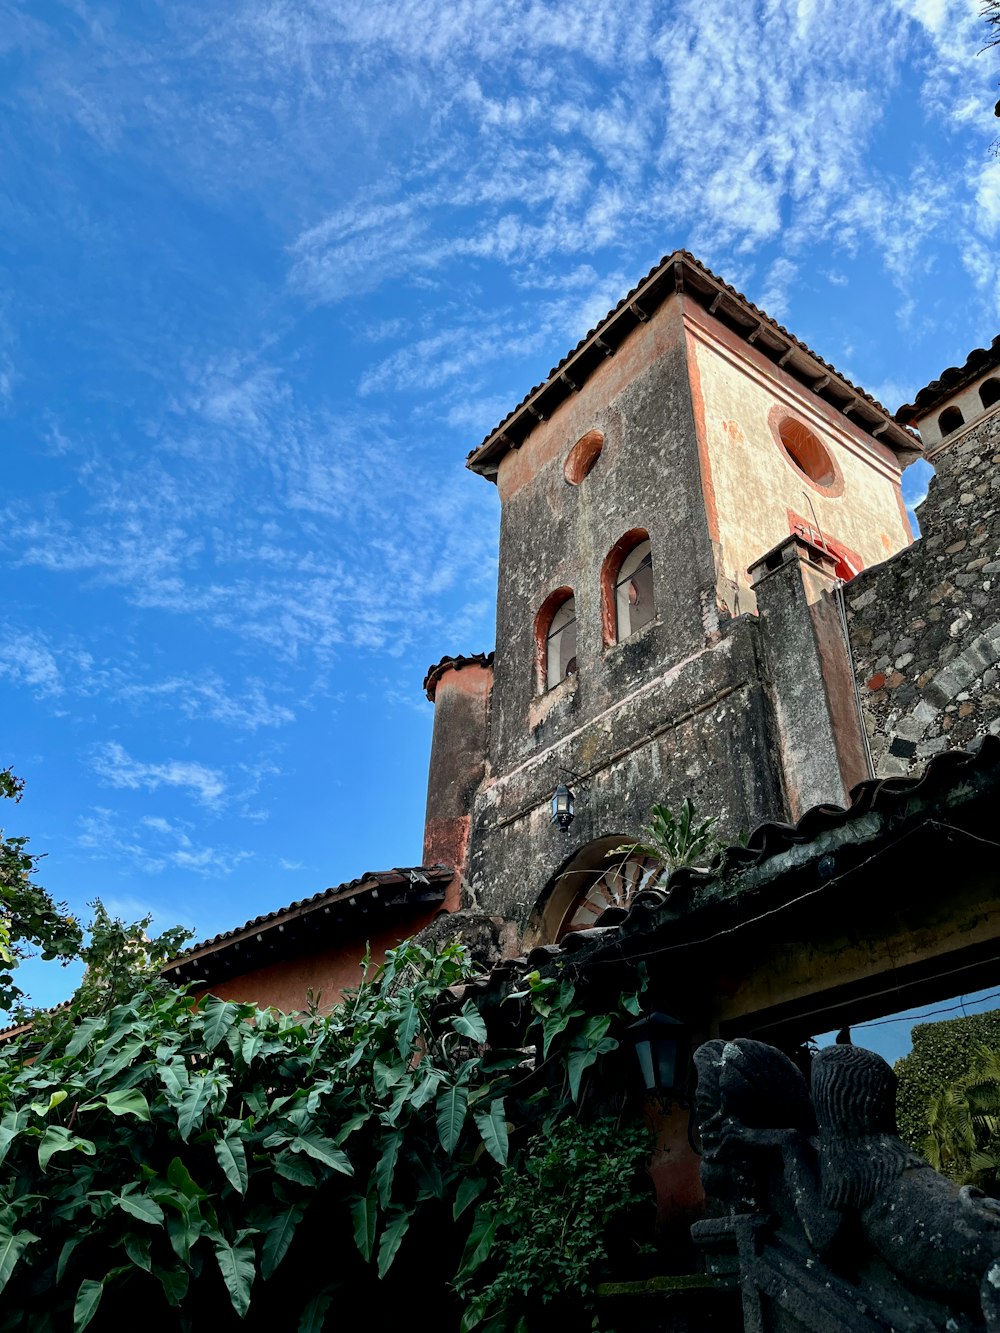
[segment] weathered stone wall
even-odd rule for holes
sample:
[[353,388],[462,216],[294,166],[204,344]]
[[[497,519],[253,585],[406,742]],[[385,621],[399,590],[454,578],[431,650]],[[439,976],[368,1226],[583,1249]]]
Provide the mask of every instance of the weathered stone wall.
[[[596,717],[501,778],[484,782],[476,802],[464,901],[469,908],[510,919],[523,931],[542,895],[556,887],[560,873],[585,847],[612,836],[618,842],[634,839],[648,820],[653,801],[676,808],[689,796],[701,812],[720,816],[720,831],[730,838],[784,809],[779,760],[771,743],[771,714],[764,688],[757,621],[747,617],[729,623],[711,646],[626,694],[606,715]],[[569,781],[576,794],[576,819],[565,834],[551,823],[550,798],[558,782]]]
[[861,573],[846,589],[849,629],[864,717],[876,773],[881,776],[903,775],[939,751],[967,746],[977,735],[1000,731],[1000,414],[997,410],[954,438],[935,458],[936,474],[920,513],[922,540],[884,564]]

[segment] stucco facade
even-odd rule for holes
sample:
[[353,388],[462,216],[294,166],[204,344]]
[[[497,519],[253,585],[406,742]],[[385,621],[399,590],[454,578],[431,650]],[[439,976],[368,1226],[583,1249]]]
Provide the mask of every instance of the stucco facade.
[[[586,343],[551,375],[573,386],[550,411],[539,389],[514,442],[510,420],[470,457],[470,466],[496,483],[501,509],[496,649],[482,777],[471,805],[467,855],[461,867],[464,907],[515,923],[527,943],[546,939],[558,917],[546,905],[580,876],[590,848],[590,874],[600,874],[608,848],[636,837],[656,801],[676,808],[688,796],[732,838],[775,814],[794,817],[817,800],[844,800],[851,784],[866,775],[840,620],[820,603],[850,558],[850,574],[907,546],[912,539],[900,495],[901,465],[919,449],[864,392],[838,378],[839,394],[823,396],[831,372],[780,330],[730,289],[694,290],[677,278],[654,308],[642,291],[640,317],[615,341],[602,325],[593,336],[604,352],[581,374],[572,358],[586,354]],[[608,563],[621,543],[648,537],[655,611],[633,634],[619,632],[609,594]],[[574,669],[554,684],[540,665],[548,605],[571,598],[575,612]],[[783,444],[780,430],[792,422],[830,475],[815,481]],[[549,801],[561,781],[573,786],[577,813],[569,835],[552,824]],[[755,563],[796,535],[802,551],[781,577]],[[769,578],[767,614],[759,614],[755,580]]]

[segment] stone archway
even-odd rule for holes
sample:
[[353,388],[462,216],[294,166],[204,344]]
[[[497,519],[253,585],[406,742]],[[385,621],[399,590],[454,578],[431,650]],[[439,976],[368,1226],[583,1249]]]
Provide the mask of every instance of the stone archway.
[[608,856],[615,849],[630,842],[630,835],[622,833],[597,839],[574,852],[540,896],[532,912],[524,936],[524,947],[557,942],[568,934],[595,925],[604,911],[612,907],[628,908],[637,892],[657,877],[663,867],[653,859],[636,855]]

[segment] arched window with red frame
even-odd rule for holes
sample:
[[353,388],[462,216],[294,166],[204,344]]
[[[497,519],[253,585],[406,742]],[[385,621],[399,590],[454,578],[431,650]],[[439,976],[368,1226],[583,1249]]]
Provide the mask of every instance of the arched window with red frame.
[[633,529],[619,540],[606,557],[602,571],[602,602],[604,637],[606,645],[627,639],[653,620],[655,613],[651,545],[648,533],[642,529]]
[[536,615],[535,630],[537,685],[540,693],[553,688],[568,676],[575,674],[577,668],[576,645],[576,621],[575,600],[572,588],[563,587],[550,594]]

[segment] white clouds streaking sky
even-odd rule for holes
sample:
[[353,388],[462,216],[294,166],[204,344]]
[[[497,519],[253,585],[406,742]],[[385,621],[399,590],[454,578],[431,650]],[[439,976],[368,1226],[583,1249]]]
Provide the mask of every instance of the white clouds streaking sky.
[[28,796],[6,821],[47,853],[44,881],[79,911],[92,896],[145,903],[207,935],[331,883],[418,858],[430,719],[419,685],[429,661],[492,646],[497,514],[493,488],[464,471],[464,455],[665,252],[684,246],[893,408],[1000,326],[1000,163],[989,156],[998,73],[971,0],[765,0],[735,8],[715,0],[561,5],[539,1],[239,0],[228,8],[177,0],[121,8],[99,0],[0,0],[0,99],[5,121],[0,208],[0,419],[7,448],[0,551],[6,574],[0,669],[7,724],[3,756],[28,780]]

